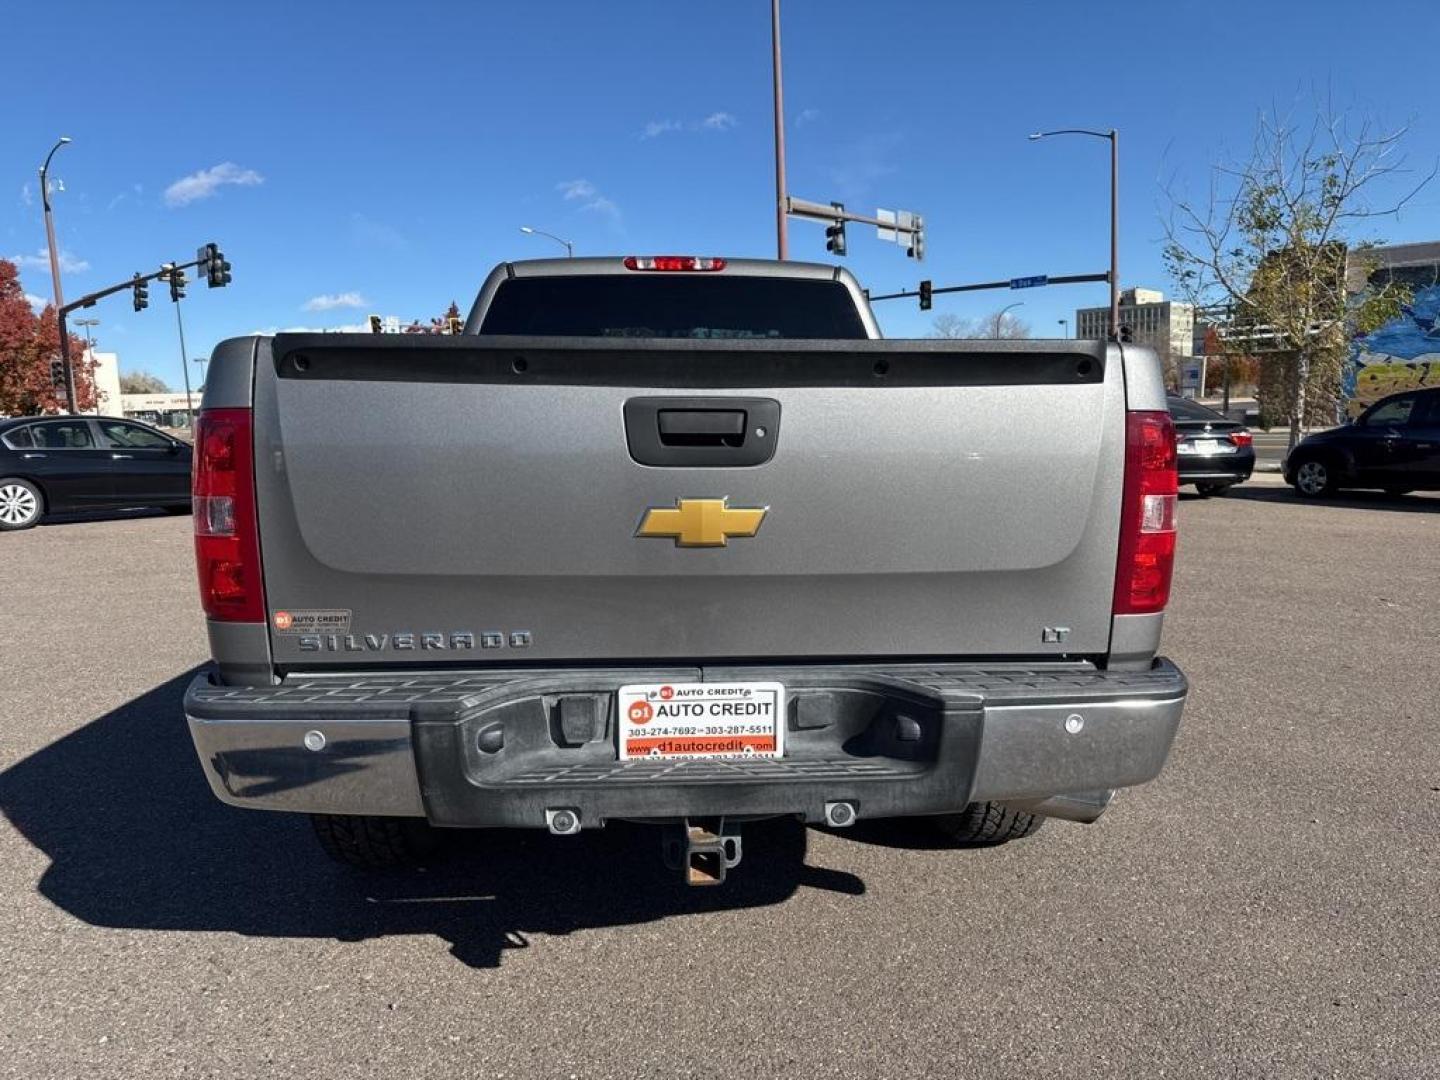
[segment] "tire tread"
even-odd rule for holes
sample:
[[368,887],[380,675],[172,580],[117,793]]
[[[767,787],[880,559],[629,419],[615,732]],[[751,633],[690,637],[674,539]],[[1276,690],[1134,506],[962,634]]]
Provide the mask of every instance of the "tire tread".
[[417,819],[371,816],[314,814],[311,819],[316,836],[323,850],[334,860],[342,864],[366,870],[383,870],[419,865],[436,846],[428,834],[430,826]]
[[1031,836],[1043,825],[1045,818],[1039,815],[1017,810],[995,802],[978,802],[970,804],[959,813],[942,815],[935,819],[937,827],[951,839],[959,843],[983,845],[996,845]]

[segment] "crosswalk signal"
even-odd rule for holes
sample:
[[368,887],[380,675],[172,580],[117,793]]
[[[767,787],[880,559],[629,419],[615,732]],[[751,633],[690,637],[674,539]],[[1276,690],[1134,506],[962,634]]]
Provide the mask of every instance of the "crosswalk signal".
[[[845,221],[844,217],[838,217],[825,229],[827,251],[838,257],[844,257],[847,251],[846,242]],[[838,211],[844,212],[844,207],[842,203],[832,201],[831,206]]]
[[132,288],[133,292],[132,303],[135,312],[140,312],[149,306],[148,297],[148,281],[137,272],[134,276]]
[[933,283],[929,279],[920,281],[919,286],[919,310],[924,311],[931,310],[933,299]]
[[381,316],[377,314],[372,314],[367,317],[371,334],[378,334],[383,333],[383,321]]

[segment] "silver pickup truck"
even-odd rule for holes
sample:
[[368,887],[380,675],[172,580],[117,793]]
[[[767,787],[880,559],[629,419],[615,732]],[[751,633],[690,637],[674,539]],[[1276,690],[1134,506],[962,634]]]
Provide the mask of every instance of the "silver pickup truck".
[[924,815],[956,843],[994,843],[1031,834],[1047,817],[1095,821],[1117,789],[1154,779],[1166,761],[1188,691],[1180,670],[1157,655],[1175,545],[1175,442],[1156,356],[1143,348],[1090,341],[883,340],[857,281],[836,267],[751,260],[635,256],[504,263],[489,275],[460,336],[293,334],[232,339],[214,349],[197,430],[193,493],[199,583],[215,665],[190,685],[183,707],[214,794],[233,806],[310,813],[325,851],[346,863],[378,867],[421,858],[439,828],[522,827],[569,835],[621,819],[661,825],[662,853],[690,882],[717,882],[740,860],[742,823],[783,814],[836,828],[861,820]]

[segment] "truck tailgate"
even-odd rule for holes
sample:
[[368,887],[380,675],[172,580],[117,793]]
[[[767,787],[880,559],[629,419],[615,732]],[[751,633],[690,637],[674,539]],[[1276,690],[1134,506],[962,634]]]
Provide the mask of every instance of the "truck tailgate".
[[[1094,342],[825,341],[720,341],[279,335],[257,356],[255,389],[257,501],[273,657],[280,666],[723,658],[1103,655],[1108,649],[1124,453],[1124,366]],[[660,415],[744,413],[742,433],[671,432],[664,460],[643,463]],[[736,441],[768,457],[746,465]],[[723,546],[713,535],[734,524]]]

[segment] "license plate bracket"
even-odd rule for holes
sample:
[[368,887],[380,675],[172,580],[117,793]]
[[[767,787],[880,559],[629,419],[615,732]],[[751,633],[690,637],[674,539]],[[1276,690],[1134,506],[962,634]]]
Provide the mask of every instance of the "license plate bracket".
[[783,757],[785,720],[785,687],[777,682],[643,683],[623,686],[618,691],[618,752],[620,760],[750,759]]

